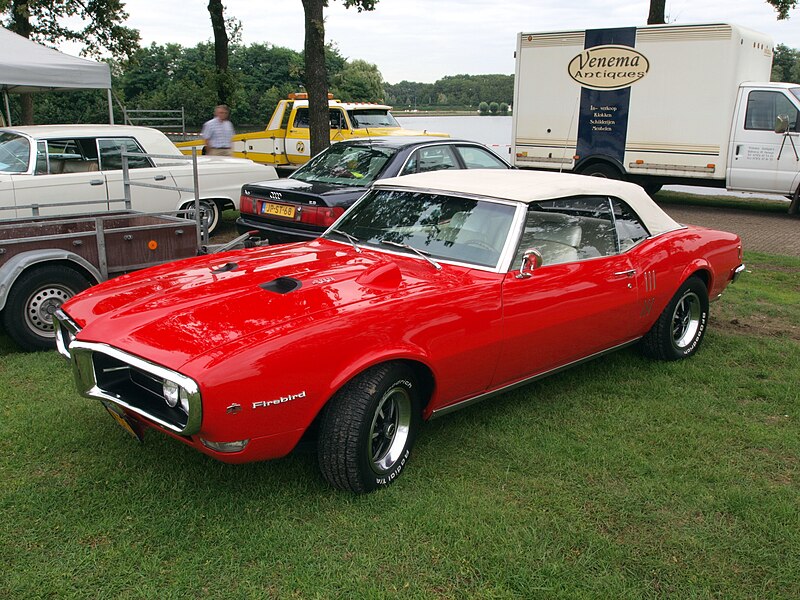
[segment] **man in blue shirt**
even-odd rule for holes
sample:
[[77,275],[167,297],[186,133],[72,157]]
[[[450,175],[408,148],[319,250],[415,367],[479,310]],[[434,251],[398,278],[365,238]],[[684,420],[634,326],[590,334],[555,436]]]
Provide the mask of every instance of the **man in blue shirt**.
[[203,126],[201,134],[205,144],[205,154],[209,155],[224,156],[232,156],[232,150],[231,149],[232,143],[231,139],[235,132],[232,124],[229,119],[230,109],[225,105],[219,105],[215,107],[214,118],[206,122]]

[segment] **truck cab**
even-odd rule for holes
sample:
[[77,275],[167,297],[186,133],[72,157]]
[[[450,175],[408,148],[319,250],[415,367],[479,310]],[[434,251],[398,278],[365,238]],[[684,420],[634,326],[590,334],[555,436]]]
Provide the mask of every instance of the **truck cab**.
[[740,85],[731,133],[727,179],[729,188],[744,191],[768,192],[790,196],[800,187],[800,85],[788,83],[748,83]]
[[[279,102],[264,130],[236,135],[232,138],[233,156],[250,159],[255,162],[280,167],[297,168],[310,159],[309,112],[307,94],[298,92]],[[334,99],[329,93],[330,139],[334,142],[360,137],[391,136],[426,136],[449,137],[449,134],[403,129],[391,114],[389,105],[367,103],[347,103]],[[192,147],[203,148],[203,139],[176,144],[184,154],[190,154]]]

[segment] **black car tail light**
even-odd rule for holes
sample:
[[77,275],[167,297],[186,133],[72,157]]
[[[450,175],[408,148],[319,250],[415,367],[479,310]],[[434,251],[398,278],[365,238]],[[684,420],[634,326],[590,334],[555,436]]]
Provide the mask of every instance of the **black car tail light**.
[[303,207],[300,217],[300,221],[308,224],[323,227],[327,227],[333,224],[344,211],[344,207]]

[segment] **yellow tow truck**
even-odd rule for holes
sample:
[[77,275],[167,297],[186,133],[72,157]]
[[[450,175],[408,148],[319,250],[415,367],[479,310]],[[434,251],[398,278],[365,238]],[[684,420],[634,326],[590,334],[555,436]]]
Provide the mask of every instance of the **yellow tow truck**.
[[[259,163],[280,167],[298,167],[310,159],[308,98],[306,93],[295,93],[280,101],[271,117],[265,130],[235,135],[232,139],[233,156],[252,160]],[[396,136],[426,136],[449,137],[449,134],[407,129],[402,128],[390,112],[392,106],[369,103],[349,103],[334,99],[329,93],[330,134],[332,143],[357,137]],[[183,154],[191,154],[191,147],[202,148],[205,144],[200,140],[176,143]]]

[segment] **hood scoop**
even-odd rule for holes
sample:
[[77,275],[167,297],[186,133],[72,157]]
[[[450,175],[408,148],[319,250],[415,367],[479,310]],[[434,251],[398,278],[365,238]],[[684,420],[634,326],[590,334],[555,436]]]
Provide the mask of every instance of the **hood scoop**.
[[297,279],[289,277],[280,277],[276,279],[259,285],[264,290],[283,295],[298,290],[302,286],[302,282]]
[[361,285],[379,289],[391,290],[399,287],[402,281],[402,274],[397,264],[393,262],[389,262],[370,268],[360,275],[356,280]]

